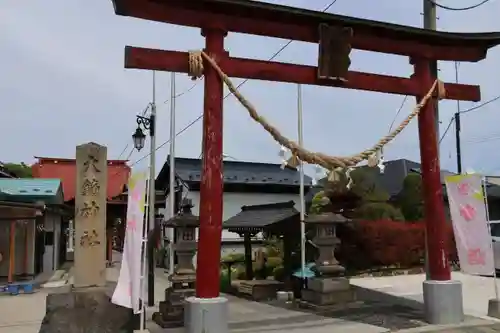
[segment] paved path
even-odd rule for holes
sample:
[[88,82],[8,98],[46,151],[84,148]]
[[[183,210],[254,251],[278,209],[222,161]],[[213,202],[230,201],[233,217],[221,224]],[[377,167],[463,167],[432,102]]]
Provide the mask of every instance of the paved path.
[[[368,333],[389,332],[412,333],[422,332],[435,333],[477,333],[500,332],[500,321],[495,322],[486,317],[488,299],[494,296],[494,288],[491,278],[476,277],[455,273],[454,278],[463,282],[464,288],[464,307],[466,314],[484,318],[468,319],[464,325],[443,327],[425,325],[421,320],[421,313],[413,314],[411,309],[403,306],[391,307],[379,302],[370,308],[367,302],[364,307],[344,311],[344,313],[334,313],[329,317],[323,317],[312,314],[261,303],[251,302],[229,296],[230,302],[229,312],[230,328],[232,333],[255,333],[259,332],[280,333],[325,333],[338,332],[353,333],[364,332]],[[42,289],[33,295],[0,296],[0,333],[37,333],[45,312],[45,298],[50,289]],[[424,275],[352,279],[353,284],[388,295],[397,296],[407,300],[422,302],[421,285]],[[155,291],[156,303],[164,298],[164,289],[168,287],[169,283],[163,270],[159,269],[156,272]],[[147,326],[152,333],[181,333],[185,330],[162,330],[149,319]],[[119,272],[119,265],[108,270],[108,280],[116,282]],[[158,306],[148,309],[148,318],[154,312],[158,310]],[[410,328],[402,330],[396,330],[404,327]],[[396,312],[400,312],[401,316],[397,316]]]
[[0,296],[0,333],[38,333],[42,321],[45,314],[45,301],[47,293],[39,291],[33,294],[13,296]]
[[[358,286],[378,291],[395,296],[423,303],[422,287],[422,283],[425,279],[425,274],[414,275],[386,277],[366,278],[357,278],[351,279],[351,283]],[[463,286],[463,302],[465,314],[477,317],[483,317],[487,316],[488,304],[489,299],[495,298],[495,294],[493,278],[467,275],[457,272],[453,272],[451,278],[462,282]]]

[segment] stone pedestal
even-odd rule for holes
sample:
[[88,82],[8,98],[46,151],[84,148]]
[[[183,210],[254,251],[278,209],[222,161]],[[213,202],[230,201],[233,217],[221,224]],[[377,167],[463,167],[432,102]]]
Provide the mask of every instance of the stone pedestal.
[[464,318],[462,292],[462,285],[460,281],[443,281],[425,280],[423,284],[424,312],[426,321],[430,324],[438,325],[457,324],[463,322]]
[[301,306],[321,310],[321,309],[336,308],[340,305],[353,302],[356,300],[355,292],[351,287],[348,279],[343,277],[321,277],[311,279],[308,283],[308,288],[302,291]]
[[71,333],[107,333],[132,332],[132,310],[111,303],[110,291],[106,288],[92,288],[90,289],[77,289],[62,293],[48,294],[46,304],[46,314],[42,323],[39,333],[54,333],[58,332]]
[[167,288],[165,291],[165,300],[159,302],[159,312],[153,313],[153,321],[163,328],[171,328],[184,326],[184,317],[185,299],[195,295],[195,288],[194,286],[195,276],[193,275],[184,276],[180,275],[174,275],[168,278],[172,283],[172,287]]
[[495,298],[496,299],[490,299],[488,303],[488,315],[489,317],[493,317],[499,319],[500,319],[500,300]]
[[221,297],[204,299],[193,297],[186,299],[185,321],[186,325],[185,333],[228,333],[228,299]]

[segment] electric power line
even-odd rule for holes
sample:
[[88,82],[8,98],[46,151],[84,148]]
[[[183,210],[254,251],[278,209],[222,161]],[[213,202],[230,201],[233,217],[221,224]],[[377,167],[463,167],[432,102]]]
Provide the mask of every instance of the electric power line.
[[406,95],[401,103],[401,104],[392,121],[390,125],[389,130],[388,132],[390,133],[397,119],[397,118],[402,110],[408,98],[408,95]]
[[122,150],[117,159],[118,160],[120,159],[126,150],[129,146],[129,144],[127,144],[123,150]]
[[[465,110],[460,111],[459,114],[462,114],[477,110],[485,106],[498,100],[500,100],[500,95],[498,96],[493,98],[485,102]],[[455,119],[455,116],[453,116],[450,120],[450,121],[446,129],[441,137],[439,141],[440,144],[444,138],[451,127],[452,124]]]
[[[201,81],[201,76],[200,79],[199,79],[189,88],[180,93],[173,96],[174,99],[178,98],[192,91]],[[168,99],[163,102],[165,104],[171,100],[172,99]]]
[[[175,134],[175,137],[177,137],[186,131],[203,118],[203,112],[202,114],[189,123],[185,127]],[[274,60],[277,56],[289,46],[294,40],[290,40],[286,43],[267,60],[269,61]],[[333,6],[338,0],[334,0],[324,8],[321,12],[325,12]],[[142,157],[136,161],[131,164],[130,168],[143,160],[149,156],[149,152],[148,154]],[[175,98],[188,92],[192,90],[200,81],[196,83],[186,91],[173,97]],[[169,143],[170,139],[164,142],[154,150],[157,151]],[[249,81],[249,79],[244,79],[241,83],[236,86],[236,89],[238,89],[243,85]],[[232,95],[232,93],[228,93],[228,94],[224,96],[223,100]]]
[[462,114],[470,112],[476,110],[485,106],[498,100],[500,100],[500,95],[498,96],[493,98],[485,102],[470,108],[459,112]]
[[483,5],[491,1],[489,0],[483,0],[477,4],[465,7],[451,7],[437,3],[435,0],[426,0],[431,3],[437,7],[443,9],[451,11],[466,11],[478,8]]
[[479,138],[468,140],[465,141],[465,144],[477,144],[484,143],[492,141],[500,140],[500,135],[497,134],[496,136],[485,137],[483,138]]
[[438,144],[442,144],[441,143],[450,129],[452,124],[453,124],[453,122],[455,118],[455,116],[453,116],[450,120],[447,126],[440,139],[439,140]]

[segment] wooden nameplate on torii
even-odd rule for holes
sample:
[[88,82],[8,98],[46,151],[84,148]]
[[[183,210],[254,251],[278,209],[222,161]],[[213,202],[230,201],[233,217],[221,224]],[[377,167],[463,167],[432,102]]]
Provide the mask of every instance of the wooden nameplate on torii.
[[351,62],[349,57],[352,49],[353,28],[329,26],[328,24],[321,24],[319,27],[319,43],[318,66],[318,79],[334,80],[343,82],[347,82],[347,76]]

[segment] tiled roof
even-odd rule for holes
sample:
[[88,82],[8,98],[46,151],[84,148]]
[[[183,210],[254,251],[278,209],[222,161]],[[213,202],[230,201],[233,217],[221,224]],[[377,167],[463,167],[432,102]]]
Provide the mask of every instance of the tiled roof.
[[[295,186],[298,187],[300,183],[300,177],[299,173],[296,169],[288,168],[282,169],[280,164],[232,161],[223,160],[223,179],[225,184],[271,185]],[[175,170],[178,177],[189,184],[201,183],[202,164],[202,160],[194,158],[175,158]],[[164,165],[157,178],[157,186],[168,186],[169,172],[169,157]],[[304,180],[305,186],[309,187],[313,184],[310,176],[305,175]]]
[[12,200],[29,202],[33,202],[37,200],[42,200],[51,203],[63,204],[63,194],[60,179],[40,179],[26,178],[18,179],[0,178],[0,197],[4,200]]
[[270,204],[243,206],[242,205],[241,212],[230,218],[224,222],[223,227],[225,229],[254,229],[263,228],[286,220],[298,216],[299,212],[294,207],[294,201]]
[[[32,166],[33,176],[35,178],[57,178],[61,180],[63,187],[64,197],[64,201],[69,201],[74,199],[76,190],[76,163],[75,159],[37,157],[39,161]],[[107,197],[112,198],[121,194],[128,181],[131,170],[129,166],[126,164],[127,160],[108,160],[108,176]]]

